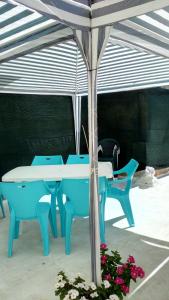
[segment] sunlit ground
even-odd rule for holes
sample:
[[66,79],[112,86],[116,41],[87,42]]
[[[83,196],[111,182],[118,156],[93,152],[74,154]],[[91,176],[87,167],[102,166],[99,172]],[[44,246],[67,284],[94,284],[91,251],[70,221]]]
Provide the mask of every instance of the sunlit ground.
[[[111,199],[107,199],[106,208],[106,238],[109,248],[118,250],[125,260],[130,253],[135,256],[137,264],[143,267],[146,273],[146,277],[135,284],[131,284],[131,291],[130,296],[131,300],[169,300],[169,198],[169,177],[165,177],[157,181],[156,186],[143,189],[136,187],[131,190],[131,201],[135,222],[135,227],[129,228],[118,201]],[[72,248],[71,256],[65,256],[64,245],[64,239],[59,236],[56,240],[50,235],[50,254],[47,258],[42,255],[42,246],[39,228],[37,222],[24,222],[21,228],[21,234],[19,240],[14,241],[14,246],[13,257],[9,259],[7,253],[8,224],[9,220],[7,205],[5,205],[6,215],[5,219],[0,219],[0,299],[5,300],[55,300],[54,290],[55,278],[58,271],[63,270],[69,274],[75,274],[80,272],[86,279],[90,280],[91,276],[90,257],[90,249],[89,228],[88,219],[79,219],[74,222],[72,228],[72,236],[71,240]]]
[[[135,227],[129,228],[127,222],[126,218],[120,218],[122,211],[119,203],[117,200],[107,199],[106,212],[106,219],[108,220],[116,218],[119,216],[119,220],[113,224],[113,226],[122,229],[141,235],[141,241],[146,244],[152,247],[155,247],[159,249],[166,249],[166,257],[159,262],[154,268],[140,284],[135,288],[133,290],[129,297],[129,298],[134,299],[138,299],[139,296],[137,296],[140,291],[144,294],[144,289],[157,279],[157,278],[165,275],[169,276],[169,273],[166,274],[166,270],[169,269],[169,244],[164,242],[169,242],[169,177],[167,176],[157,180],[153,187],[142,189],[138,187],[131,189],[130,197],[134,215],[135,221]],[[159,297],[160,300],[162,299],[167,300],[169,299],[169,292],[165,294],[161,287],[161,293]],[[148,295],[143,299],[158,299],[158,297]],[[156,282],[156,288],[160,289],[160,286],[158,282]],[[111,209],[112,205],[112,201],[114,201],[113,205],[113,209]],[[149,238],[156,239],[154,241]],[[164,282],[166,282],[166,278],[164,278]],[[167,281],[169,285],[169,281],[167,277]],[[153,254],[151,259],[153,260]],[[154,293],[155,296],[155,290]]]

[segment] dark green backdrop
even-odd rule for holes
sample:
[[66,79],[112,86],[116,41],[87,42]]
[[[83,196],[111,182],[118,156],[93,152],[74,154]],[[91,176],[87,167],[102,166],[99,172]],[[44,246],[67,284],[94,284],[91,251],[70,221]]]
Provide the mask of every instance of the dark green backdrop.
[[[0,150],[0,175],[13,168],[20,165],[29,165],[32,159],[35,154],[43,155],[62,154],[64,158],[70,153],[75,153],[74,126],[73,117],[72,102],[71,97],[53,96],[21,95],[0,94],[0,139],[1,143]],[[124,164],[132,157],[136,159],[140,162],[140,166],[151,165],[157,167],[169,165],[169,91],[162,89],[152,89],[148,90],[119,93],[98,95],[98,111],[99,139],[110,137],[117,139],[121,145],[120,166]],[[82,122],[87,132],[87,100],[84,96],[82,100]],[[81,133],[81,153],[87,153],[83,132]]]
[[0,139],[1,143],[0,150],[0,173],[2,174],[10,169],[20,165],[28,165],[31,163],[32,159],[35,154],[44,155],[62,154],[65,157],[67,153],[75,151],[74,132],[73,114],[71,97],[50,96],[22,95],[2,94],[0,96]]

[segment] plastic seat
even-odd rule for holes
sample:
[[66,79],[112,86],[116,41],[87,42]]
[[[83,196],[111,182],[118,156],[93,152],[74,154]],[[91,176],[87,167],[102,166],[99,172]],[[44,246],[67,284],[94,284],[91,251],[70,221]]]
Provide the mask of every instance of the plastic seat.
[[134,226],[134,219],[131,206],[130,199],[130,195],[129,195],[133,177],[139,164],[136,160],[132,159],[131,159],[127,165],[121,169],[118,170],[113,172],[113,175],[119,176],[115,178],[108,181],[107,197],[116,199],[120,201],[121,206],[130,226]]
[[118,157],[120,153],[120,146],[118,141],[114,139],[110,138],[107,138],[100,140],[98,144],[98,151],[99,149],[98,155],[99,157],[99,161],[109,161],[112,163],[114,171],[115,170],[117,170],[118,166]]
[[5,212],[3,204],[3,198],[0,190],[0,205],[2,213],[3,218],[5,218]]
[[10,210],[10,222],[9,226],[8,249],[8,257],[12,256],[13,246],[13,239],[17,239],[19,236],[19,226],[21,221],[28,220],[37,220],[40,225],[41,233],[43,244],[43,254],[48,256],[49,252],[49,247],[48,224],[48,217],[50,222],[53,235],[54,233],[54,227],[51,212],[51,207],[49,203],[39,202],[40,198],[45,195],[50,194],[48,188],[43,181],[36,181],[32,182],[8,183],[1,183],[1,187],[3,196],[8,202]]
[[[67,255],[70,254],[71,250],[70,240],[71,238],[71,229],[73,218],[78,217],[84,217],[89,216],[89,179],[63,179],[61,184],[62,192],[66,195],[65,212],[66,216],[65,227],[65,251]],[[106,191],[106,178],[104,177],[100,177],[99,180],[99,185],[100,203],[99,208],[100,206],[100,234],[101,242],[105,242],[105,234],[104,213],[105,209]]]
[[[64,212],[64,208],[62,204],[62,196],[60,193],[60,182],[52,181],[48,181],[47,183],[49,188],[52,195],[51,202],[51,208],[53,221],[55,229],[55,237],[57,236],[57,232],[56,215],[56,197],[59,209],[60,216],[61,230],[61,235],[64,236],[64,219],[65,215]],[[64,163],[61,155],[53,155],[51,156],[35,156],[33,160],[31,165],[35,166],[36,165],[63,165]]]
[[89,164],[89,155],[87,154],[83,154],[81,155],[69,155],[67,160],[66,164]]

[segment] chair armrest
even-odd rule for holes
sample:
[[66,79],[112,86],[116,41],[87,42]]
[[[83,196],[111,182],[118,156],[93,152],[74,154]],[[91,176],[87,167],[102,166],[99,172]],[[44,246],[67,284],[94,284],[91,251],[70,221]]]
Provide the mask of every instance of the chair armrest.
[[122,173],[126,173],[126,167],[124,167],[118,170],[114,171],[113,170],[113,175],[116,175]]
[[115,178],[115,179],[108,180],[108,184],[113,184],[124,183],[128,182],[129,178],[127,177],[125,178],[119,179]]

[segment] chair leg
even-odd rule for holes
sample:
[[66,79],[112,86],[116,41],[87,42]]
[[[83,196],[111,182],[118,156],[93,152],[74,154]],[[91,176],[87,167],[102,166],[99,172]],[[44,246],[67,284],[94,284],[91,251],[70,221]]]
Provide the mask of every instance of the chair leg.
[[49,243],[48,228],[48,216],[46,215],[42,215],[40,216],[39,217],[40,226],[43,245],[43,252],[44,256],[47,256],[49,253]]
[[105,211],[104,206],[106,206],[102,203],[101,202],[100,209],[100,237],[101,243],[105,243],[105,219],[104,221]]
[[50,208],[49,215],[49,219],[50,225],[52,232],[54,238],[57,238],[58,235],[56,231],[57,230],[57,226],[56,229],[53,223],[53,219],[51,210]]
[[3,218],[5,218],[5,213],[3,204],[2,200],[0,200],[0,204],[2,212]]
[[57,198],[59,210],[60,216],[60,220],[61,232],[61,236],[64,237],[65,237],[65,208],[63,203],[62,194],[63,193],[58,192]]
[[126,197],[119,199],[121,206],[128,221],[129,226],[131,227],[135,225],[134,220],[134,219],[131,206],[129,196],[126,196]]
[[16,221],[15,224],[15,234],[14,232],[15,236],[14,234],[14,239],[18,239],[19,235],[19,231],[20,221]]
[[67,213],[66,216],[66,221],[65,236],[65,251],[66,255],[69,255],[71,251],[71,233],[72,219],[72,215],[71,215]]
[[10,217],[9,231],[8,242],[8,257],[11,257],[12,256],[13,246],[13,240],[15,232],[15,217],[11,212]]
[[57,228],[56,215],[56,196],[53,192],[53,194],[51,194],[51,211],[52,219],[53,227],[54,237],[57,238],[58,234]]

